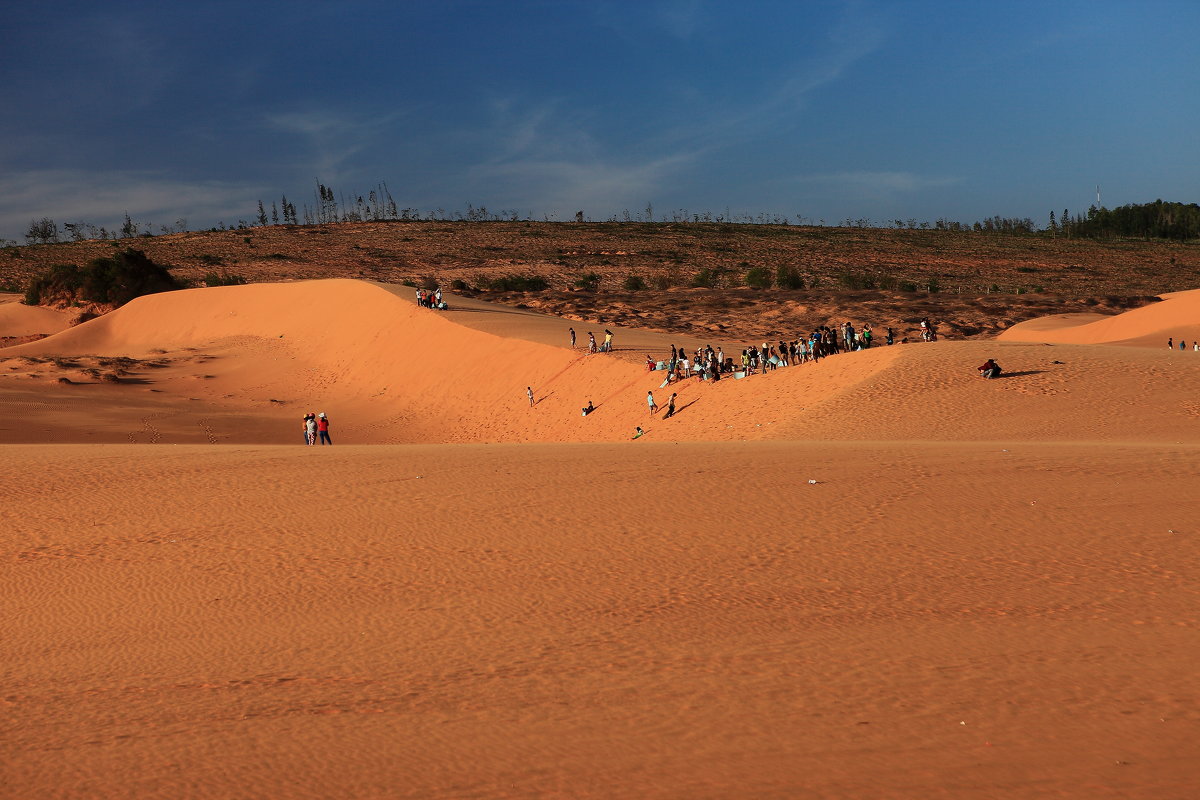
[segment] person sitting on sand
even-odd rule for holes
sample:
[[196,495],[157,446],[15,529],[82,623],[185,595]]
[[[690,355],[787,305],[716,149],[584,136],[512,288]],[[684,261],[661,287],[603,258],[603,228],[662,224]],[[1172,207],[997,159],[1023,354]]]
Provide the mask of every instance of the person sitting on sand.
[[657,364],[653,358],[648,354],[646,356],[646,370],[651,371],[656,370]]
[[989,358],[984,364],[978,368],[982,377],[990,379],[999,377],[1001,373],[1001,368],[993,359]]
[[641,437],[645,434],[643,430],[639,425],[635,429],[635,433],[632,439],[636,439]]
[[589,399],[587,406],[581,408],[582,416],[586,417],[595,410],[592,401]]

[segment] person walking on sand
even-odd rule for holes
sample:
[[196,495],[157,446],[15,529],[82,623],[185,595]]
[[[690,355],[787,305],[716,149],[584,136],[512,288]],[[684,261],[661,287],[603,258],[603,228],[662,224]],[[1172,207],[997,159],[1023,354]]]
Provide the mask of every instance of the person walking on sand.
[[649,413],[652,417],[655,412],[657,412],[658,408],[653,396],[652,391],[648,391],[647,396],[647,401],[649,409]]
[[1168,349],[1173,351],[1174,347],[1173,337],[1169,337],[1168,342]]
[[533,407],[535,404],[534,394],[531,387],[527,387],[527,396],[529,401],[530,407]]
[[576,334],[573,328],[569,328],[570,344],[571,348],[575,350],[576,344]]
[[320,412],[317,419],[317,431],[319,435],[319,441],[322,446],[326,444],[333,445],[328,432],[329,430],[329,421],[324,411]]
[[607,353],[612,353],[613,332],[611,330],[605,329],[605,340],[603,346],[603,351]]
[[668,407],[664,419],[671,418],[675,412],[675,405],[677,393],[672,393],[668,401]]

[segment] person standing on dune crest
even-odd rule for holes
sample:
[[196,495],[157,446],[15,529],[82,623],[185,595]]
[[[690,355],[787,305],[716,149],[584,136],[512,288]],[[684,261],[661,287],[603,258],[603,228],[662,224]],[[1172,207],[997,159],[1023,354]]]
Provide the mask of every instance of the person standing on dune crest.
[[576,334],[573,328],[569,328],[570,344],[571,348],[575,350],[576,344]]
[[320,412],[316,421],[317,429],[319,436],[320,444],[323,445],[327,444],[332,445],[332,442],[328,432],[329,430],[329,421],[324,411]]

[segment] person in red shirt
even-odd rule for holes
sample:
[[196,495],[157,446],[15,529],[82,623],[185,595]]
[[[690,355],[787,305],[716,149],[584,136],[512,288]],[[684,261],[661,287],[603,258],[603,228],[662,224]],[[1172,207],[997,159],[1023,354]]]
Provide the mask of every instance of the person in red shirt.
[[989,358],[983,365],[978,368],[982,377],[991,379],[999,377],[1001,373],[1001,368],[993,359]]
[[321,445],[327,444],[332,445],[331,439],[329,435],[329,421],[325,413],[321,412],[318,416],[317,423],[317,428]]

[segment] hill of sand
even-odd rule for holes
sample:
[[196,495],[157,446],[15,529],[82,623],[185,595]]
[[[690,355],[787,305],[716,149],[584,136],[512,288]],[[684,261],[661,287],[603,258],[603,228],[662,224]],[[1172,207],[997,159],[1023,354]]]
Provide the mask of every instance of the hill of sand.
[[1200,340],[1200,290],[1192,290],[1163,294],[1163,302],[1128,311],[1115,316],[1076,315],[1054,316],[1017,324],[1002,333],[998,338],[1005,341],[1027,341],[1087,344],[1115,343],[1139,346],[1165,346],[1169,337],[1177,344],[1182,340],[1191,343]]
[[[677,441],[787,438],[976,440],[980,439],[1170,441],[1196,418],[1195,384],[1200,362],[1163,353],[1055,348],[1009,342],[948,342],[875,348],[746,378],[662,386],[663,373],[645,370],[646,355],[665,359],[672,344],[691,350],[705,341],[614,327],[616,352],[590,355],[582,348],[589,328],[577,327],[578,349],[567,347],[570,323],[540,314],[451,297],[450,313],[418,308],[406,289],[346,280],[188,290],[142,297],[115,312],[42,340],[0,350],[0,370],[7,373],[0,409],[15,404],[40,423],[10,431],[11,441],[78,441],[82,430],[89,441],[292,443],[305,411],[327,412],[342,443],[621,441],[641,425],[648,435]],[[1172,304],[1188,302],[1190,294],[1106,320],[1107,330],[1139,331],[1137,320],[1173,318]],[[647,391],[663,409],[670,393],[677,393],[677,415],[669,421],[647,415]],[[983,382],[974,369],[995,356],[1010,374],[1000,381]],[[102,411],[114,403],[139,409],[122,430]],[[755,342],[714,342],[731,357]],[[1109,408],[1109,413],[1090,415],[1064,413],[1073,406]],[[1119,384],[1094,378],[1115,369],[1130,379]],[[980,415],[975,410],[998,402],[1003,413]],[[582,418],[579,409],[591,400],[597,412]],[[534,388],[536,406],[530,409],[525,387]],[[1154,413],[1130,415],[1149,404]]]
[[[0,581],[1,664],[0,794],[15,797],[615,797],[1194,798],[1200,791],[1200,713],[1193,671],[1200,649],[1200,496],[1193,487],[1200,462],[1200,354],[1085,342],[1139,340],[1185,319],[1191,292],[1105,321],[1112,339],[1056,340],[1086,326],[1045,326],[1032,341],[948,341],[873,348],[741,379],[679,384],[676,417],[648,416],[645,393],[667,400],[644,357],[706,342],[614,326],[616,353],[595,356],[567,347],[568,320],[451,297],[449,313],[416,308],[408,288],[334,280],[205,289],[154,295],[41,340],[0,350],[0,420],[4,579]],[[301,446],[300,415],[328,411],[335,446]],[[985,382],[974,369],[993,356],[1007,375]],[[732,356],[752,342],[711,341]]]
[[22,296],[14,294],[0,294],[0,347],[18,343],[14,340],[27,340],[49,335],[66,329],[69,325],[73,315],[45,307],[27,306],[21,303]]

